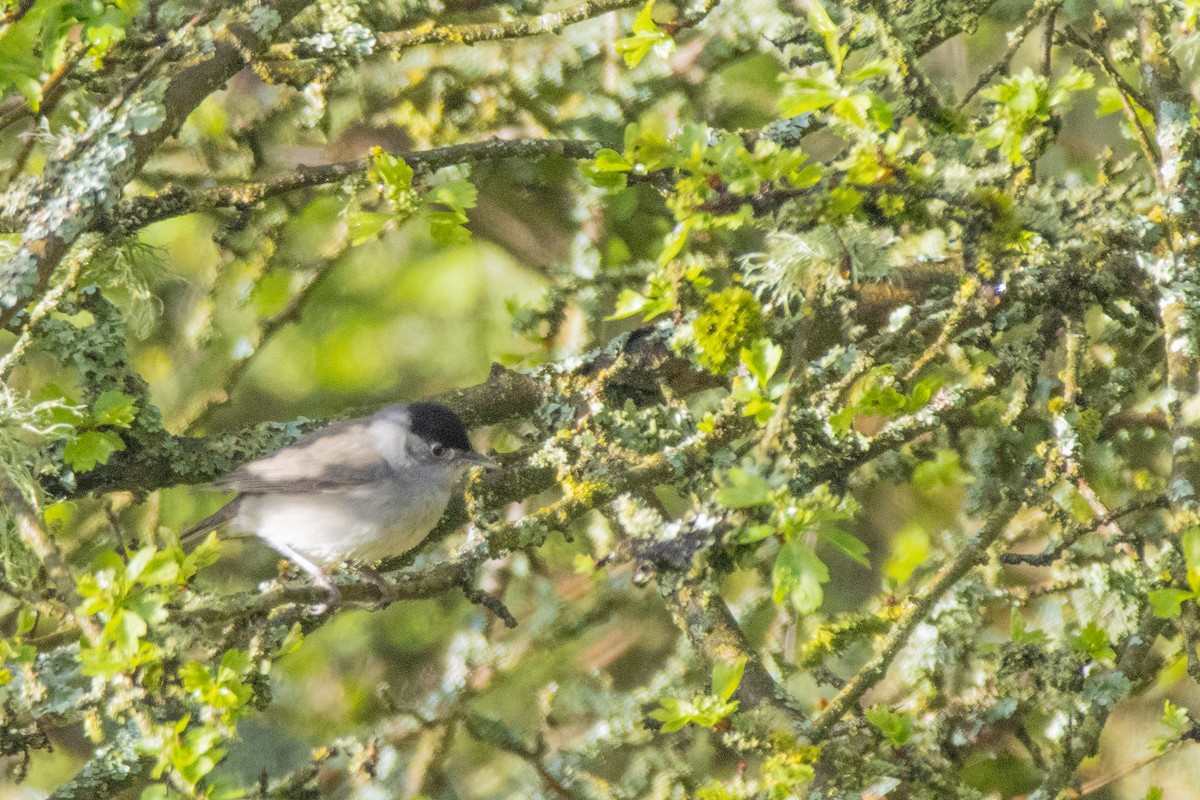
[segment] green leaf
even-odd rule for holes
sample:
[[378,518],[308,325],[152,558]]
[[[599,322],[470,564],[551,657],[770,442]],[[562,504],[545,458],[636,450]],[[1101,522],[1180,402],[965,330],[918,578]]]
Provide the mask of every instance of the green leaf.
[[181,685],[186,692],[201,690],[211,683],[211,676],[206,666],[197,661],[191,661],[179,668],[178,674]]
[[1168,699],[1164,701],[1163,711],[1160,719],[1160,723],[1181,735],[1187,728],[1189,724],[1189,715],[1187,709],[1177,706]]
[[40,105],[43,65],[37,54],[38,29],[41,15],[36,7],[17,23],[0,28],[0,91],[13,86],[24,96],[30,109],[36,111]]
[[869,552],[868,546],[856,537],[836,527],[829,526],[821,528],[819,532],[821,537],[836,547],[851,559],[865,567],[870,568],[871,564],[865,555]]
[[814,611],[820,606],[823,600],[822,584],[830,580],[826,566],[809,547],[796,539],[785,544],[778,553],[772,573],[774,602],[781,604],[788,602],[798,613],[805,614]]
[[636,17],[632,27],[633,36],[618,39],[615,44],[617,51],[622,55],[627,66],[631,68],[637,66],[649,52],[653,51],[662,59],[670,55],[674,48],[674,40],[653,21],[652,16],[655,0],[649,0]]
[[784,117],[791,117],[826,108],[843,96],[844,92],[831,73],[791,78],[786,82],[783,94],[777,102],[777,108]]
[[154,556],[157,550],[152,546],[147,546],[142,548],[131,557],[125,567],[125,577],[127,581],[131,583],[137,580],[146,566]]
[[1085,90],[1094,86],[1095,80],[1093,75],[1089,72],[1077,66],[1072,66],[1064,76],[1056,83],[1055,88],[1067,92],[1076,92]]
[[644,321],[648,321],[662,314],[670,312],[675,306],[675,293],[670,281],[659,278],[651,278],[646,295],[628,289],[622,290],[618,297],[613,314],[605,318],[609,320],[623,319],[640,313]]
[[1099,88],[1096,93],[1097,105],[1095,112],[1096,117],[1100,117],[1123,111],[1124,107],[1120,91],[1116,87],[1108,86]]
[[468,220],[466,214],[460,210],[436,211],[428,214],[431,236],[436,243],[445,246],[454,246],[463,244],[469,241],[471,237],[470,232],[464,225]]
[[401,216],[409,216],[418,209],[420,199],[412,184],[414,172],[403,159],[392,155],[379,148],[373,148],[372,153],[373,175],[382,186],[384,196],[391,202],[396,213]]
[[1015,606],[1010,613],[1010,638],[1014,643],[1023,645],[1027,644],[1042,645],[1048,643],[1048,636],[1042,631],[1038,630],[1028,631],[1026,619]]
[[769,339],[763,338],[754,341],[749,348],[742,348],[739,353],[741,361],[755,378],[760,387],[765,387],[778,368],[782,355],[782,348]]
[[632,170],[632,164],[621,154],[611,148],[602,148],[596,154],[592,163],[593,167],[597,172],[612,173],[626,173]]
[[719,661],[714,663],[712,669],[712,686],[713,694],[723,702],[727,702],[733,695],[741,681],[747,661],[747,658],[740,658],[732,662]]
[[111,425],[126,428],[131,424],[137,414],[137,407],[135,398],[122,392],[109,390],[102,393],[97,399],[92,408],[92,417],[95,425]]
[[[627,186],[627,173],[631,171],[633,166],[625,157],[616,151],[609,148],[604,148],[598,151],[594,159],[590,162],[585,162],[581,167],[581,171],[587,179],[600,188],[611,189],[619,189]],[[636,198],[634,197],[626,201],[636,203]]]
[[750,525],[742,529],[734,540],[737,544],[748,544],[760,541],[773,535],[778,531],[775,526],[763,524]]
[[130,652],[135,651],[140,638],[145,635],[147,628],[145,620],[137,614],[123,609],[117,609],[104,627],[103,632],[105,638],[113,642],[121,649]]
[[926,377],[917,382],[913,387],[905,404],[905,411],[914,412],[924,407],[932,398],[934,394],[942,385],[942,379],[934,377]]
[[918,488],[924,491],[930,491],[940,488],[960,486],[971,482],[970,477],[961,470],[960,465],[959,455],[956,451],[948,449],[935,450],[934,459],[920,462],[913,471],[913,484]]
[[717,501],[728,508],[743,508],[767,504],[771,501],[771,491],[767,480],[762,476],[739,467],[733,467],[722,476],[721,485],[716,494]]
[[32,630],[36,623],[38,615],[33,609],[24,606],[18,611],[16,629],[14,633],[15,636],[22,636]]
[[352,246],[358,246],[375,238],[389,221],[393,219],[394,215],[375,212],[362,211],[350,215],[347,220],[348,229]]
[[865,710],[864,715],[871,724],[879,730],[890,743],[896,746],[903,746],[911,740],[914,727],[914,722],[909,716],[892,710],[884,705],[877,705]]
[[894,123],[894,116],[888,103],[882,97],[870,91],[867,95],[869,99],[869,115],[876,128],[881,132],[890,130]]
[[107,463],[113,453],[125,450],[125,444],[119,435],[111,431],[86,431],[67,444],[64,449],[63,456],[65,462],[76,472],[87,472],[99,465]]
[[1192,591],[1200,594],[1200,527],[1193,527],[1184,532],[1181,537],[1181,548],[1184,555],[1187,568],[1187,583]]
[[168,550],[154,553],[138,578],[138,582],[144,586],[167,587],[175,585],[181,581],[181,568],[174,553]]
[[461,210],[475,207],[477,200],[477,190],[474,184],[468,180],[460,178],[444,182],[430,189],[426,196],[426,202],[443,204],[457,210]]
[[858,128],[866,128],[868,113],[871,109],[871,98],[866,94],[854,94],[838,98],[832,103],[830,109],[832,114]]
[[[711,728],[737,709],[738,701],[725,701],[713,694],[690,699],[667,697],[661,699],[659,708],[650,713],[651,718],[662,722],[662,732],[667,733],[677,731],[689,723]],[[736,689],[736,682],[732,688]]]
[[223,654],[220,665],[221,670],[228,672],[231,676],[240,676],[249,670],[252,663],[252,659],[249,652],[236,649],[230,649]]
[[1079,633],[1072,637],[1071,644],[1075,650],[1093,660],[1115,659],[1116,654],[1110,643],[1106,632],[1093,621],[1088,623]]
[[1198,597],[1196,593],[1174,588],[1165,588],[1149,591],[1148,599],[1152,606],[1155,616],[1162,619],[1174,618],[1181,613],[1181,606],[1184,601]]
[[658,258],[659,265],[665,265],[672,261],[682,250],[695,223],[694,217],[689,217],[675,225],[671,232],[664,237],[663,248]]
[[641,312],[649,301],[644,295],[629,289],[623,289],[619,295],[613,313],[605,319],[610,320],[617,320],[627,318]]
[[372,161],[375,173],[379,179],[389,190],[406,191],[412,188],[413,171],[403,158],[394,156],[376,147],[372,154]]
[[807,21],[814,31],[822,36],[828,53],[835,72],[840,73],[847,49],[839,44],[839,30],[819,0],[808,0],[808,6]]
[[662,732],[669,733],[682,729],[692,720],[680,698],[666,697],[660,700],[660,707],[649,713],[650,717],[662,723]]
[[892,66],[886,59],[875,59],[854,70],[849,76],[849,80],[856,83],[889,74],[892,70]]
[[293,623],[293,625],[280,643],[278,651],[274,654],[274,658],[278,659],[295,652],[303,644],[304,638],[304,632],[300,622]]

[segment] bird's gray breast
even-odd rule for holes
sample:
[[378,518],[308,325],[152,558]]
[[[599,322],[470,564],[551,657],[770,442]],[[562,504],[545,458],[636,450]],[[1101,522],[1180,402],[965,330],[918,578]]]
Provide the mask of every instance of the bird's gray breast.
[[322,565],[348,561],[371,563],[409,550],[421,541],[438,522],[450,498],[451,484],[434,476],[426,477],[418,467],[391,471],[381,479],[327,491],[245,496],[238,518],[239,525],[253,531],[268,542],[286,545]]

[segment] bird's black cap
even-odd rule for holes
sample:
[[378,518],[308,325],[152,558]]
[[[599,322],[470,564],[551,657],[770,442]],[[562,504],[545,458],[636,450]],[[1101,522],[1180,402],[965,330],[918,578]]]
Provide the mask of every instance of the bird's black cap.
[[449,408],[437,402],[418,402],[407,405],[412,431],[428,443],[436,443],[465,452],[473,452],[473,448],[461,419]]

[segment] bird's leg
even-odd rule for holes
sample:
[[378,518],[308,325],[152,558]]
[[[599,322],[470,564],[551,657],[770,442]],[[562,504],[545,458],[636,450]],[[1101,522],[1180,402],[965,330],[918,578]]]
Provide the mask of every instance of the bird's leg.
[[315,615],[323,613],[328,607],[338,605],[341,601],[341,596],[339,591],[328,575],[317,565],[290,547],[281,543],[272,541],[270,545],[280,553],[310,575],[316,584],[325,591],[328,599],[326,603],[312,606],[309,610]]
[[363,564],[356,564],[355,569],[365,581],[377,589],[380,596],[374,605],[375,609],[381,609],[385,607],[396,599],[395,591],[393,587],[382,575],[372,568]]

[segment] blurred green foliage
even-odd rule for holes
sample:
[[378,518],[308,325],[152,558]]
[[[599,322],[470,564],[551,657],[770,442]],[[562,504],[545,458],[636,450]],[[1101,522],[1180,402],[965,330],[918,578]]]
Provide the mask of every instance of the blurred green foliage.
[[[0,256],[0,799],[32,797],[824,798],[1183,797],[1200,777],[1180,753],[1197,739],[1200,609],[1200,449],[1194,426],[1200,386],[1200,126],[1195,98],[1197,2],[913,2],[342,0],[231,3],[10,0],[0,5]],[[346,573],[344,606],[314,613],[312,587],[255,540],[209,541],[185,555],[176,537],[222,500],[201,485],[331,418],[434,395],[455,406],[505,469],[469,484],[424,549],[382,565],[397,597],[377,605],[373,587]]]

